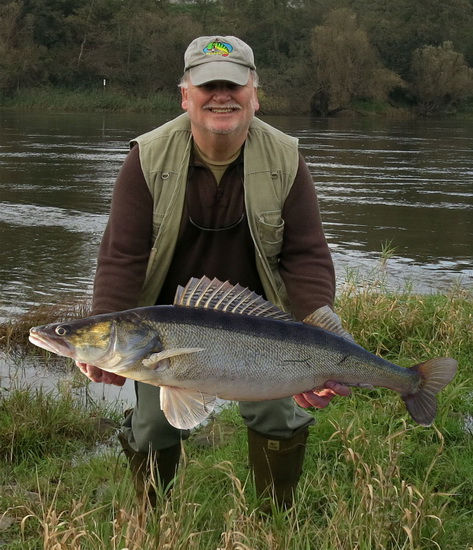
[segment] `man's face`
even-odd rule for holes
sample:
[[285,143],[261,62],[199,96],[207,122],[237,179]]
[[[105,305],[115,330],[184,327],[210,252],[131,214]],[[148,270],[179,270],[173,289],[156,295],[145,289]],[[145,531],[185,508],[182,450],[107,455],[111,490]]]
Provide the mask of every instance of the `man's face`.
[[199,86],[194,86],[189,82],[187,88],[181,88],[182,100],[182,108],[188,112],[194,130],[204,133],[225,134],[238,133],[242,130],[247,131],[250,123],[259,105],[257,97],[257,91],[253,83],[251,76],[248,83],[242,86],[225,81],[215,81]]

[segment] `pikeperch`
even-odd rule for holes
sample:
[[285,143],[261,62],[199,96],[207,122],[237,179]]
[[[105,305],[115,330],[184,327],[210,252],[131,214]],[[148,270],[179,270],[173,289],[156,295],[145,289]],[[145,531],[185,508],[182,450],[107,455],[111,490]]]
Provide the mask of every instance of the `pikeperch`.
[[457,361],[450,358],[437,358],[406,368],[391,363],[359,347],[342,327],[337,315],[328,307],[321,308],[300,323],[248,289],[205,278],[191,279],[185,288],[179,287],[173,305],[145,307],[31,328],[29,340],[34,344],[57,354],[99,367],[122,376],[161,387],[161,407],[170,423],[178,428],[190,429],[202,422],[212,412],[217,397],[228,400],[255,401],[283,398],[321,387],[328,380],[361,387],[385,387],[400,393],[412,418],[422,425],[429,426],[434,421],[437,405],[435,395],[449,383],[456,373]]

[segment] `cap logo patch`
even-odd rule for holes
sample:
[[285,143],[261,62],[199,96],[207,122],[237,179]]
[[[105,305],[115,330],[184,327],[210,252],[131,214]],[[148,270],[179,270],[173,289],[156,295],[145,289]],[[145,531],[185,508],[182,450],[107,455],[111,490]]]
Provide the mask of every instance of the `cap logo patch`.
[[217,55],[221,55],[224,57],[228,56],[233,50],[233,48],[230,44],[218,41],[213,41],[208,44],[203,50],[204,54]]

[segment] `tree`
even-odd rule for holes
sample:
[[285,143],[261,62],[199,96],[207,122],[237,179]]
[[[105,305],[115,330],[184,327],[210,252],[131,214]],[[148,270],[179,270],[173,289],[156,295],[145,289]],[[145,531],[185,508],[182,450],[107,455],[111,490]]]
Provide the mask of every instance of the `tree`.
[[376,52],[369,42],[366,32],[357,26],[357,17],[353,11],[346,9],[339,9],[331,12],[322,26],[318,26],[313,30],[311,46],[314,67],[313,82],[315,89],[311,102],[311,110],[316,114],[326,115],[341,109],[349,107],[355,99],[369,99],[382,100],[386,98],[390,89],[402,85],[401,79],[393,73],[382,67]]
[[120,87],[138,95],[144,95],[157,90],[177,91],[177,85],[183,71],[183,53],[191,40],[203,32],[200,23],[194,22],[190,16],[182,13],[176,14],[164,9],[156,9],[152,10],[148,7],[138,6],[136,2],[123,2],[121,9],[115,13],[113,19],[103,33],[101,42],[96,44],[93,49],[84,50],[81,63],[91,73],[109,79],[111,85]]
[[412,87],[422,113],[435,113],[455,108],[468,98],[473,97],[473,70],[467,66],[463,55],[454,51],[452,42],[446,41],[440,47],[428,46],[414,50],[411,67],[412,79]]
[[452,41],[456,50],[473,60],[473,4],[471,0],[398,0],[394,2],[390,0],[350,0],[350,7],[357,13],[360,22],[367,31],[371,43],[378,51],[386,67],[404,77],[408,79],[413,50],[429,45],[438,46],[448,40]]
[[36,85],[43,80],[44,72],[44,57],[45,49],[35,44],[32,31],[31,17],[22,17],[22,5],[16,1],[0,6],[0,91],[9,94],[27,85]]

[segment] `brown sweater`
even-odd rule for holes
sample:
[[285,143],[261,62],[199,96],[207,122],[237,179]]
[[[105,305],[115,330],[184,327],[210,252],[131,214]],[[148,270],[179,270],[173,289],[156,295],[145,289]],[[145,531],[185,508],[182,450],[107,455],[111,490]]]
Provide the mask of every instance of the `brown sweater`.
[[[171,303],[177,286],[184,284],[191,278],[206,275],[246,286],[260,294],[265,295],[256,270],[255,251],[244,212],[243,154],[227,168],[218,186],[211,171],[197,158],[191,160],[185,204],[178,241],[171,266],[157,303]],[[109,220],[101,243],[94,286],[93,314],[117,311],[136,307],[145,275],[152,237],[152,199],[140,166],[138,146],[134,146],[124,161],[115,185]],[[301,320],[307,315],[323,305],[333,306],[335,283],[333,263],[323,232],[315,189],[309,170],[301,155],[297,175],[283,208],[283,218],[285,222],[284,240],[279,265],[295,317]]]

